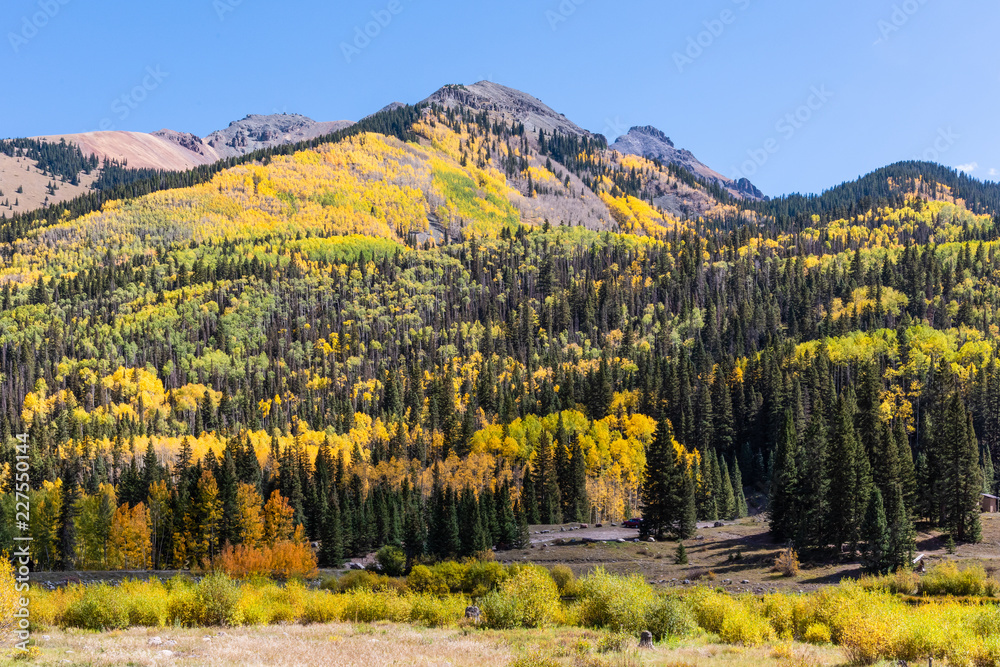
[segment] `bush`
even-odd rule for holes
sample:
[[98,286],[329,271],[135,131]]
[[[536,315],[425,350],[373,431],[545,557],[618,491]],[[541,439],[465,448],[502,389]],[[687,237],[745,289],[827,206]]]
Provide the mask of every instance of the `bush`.
[[168,605],[168,622],[177,625],[188,627],[194,627],[200,625],[200,602],[196,589],[191,586],[179,586],[171,589]]
[[330,623],[341,619],[343,608],[341,596],[332,594],[326,591],[317,591],[306,598],[301,617],[301,621],[305,624],[314,623]]
[[561,595],[566,596],[575,594],[575,576],[572,570],[567,565],[558,564],[551,568],[550,573],[558,588]]
[[832,641],[831,631],[829,627],[821,623],[814,623],[808,626],[803,636],[803,640],[808,643],[818,645],[828,644]]
[[581,600],[579,607],[580,624],[588,627],[605,628],[616,631],[635,633],[645,630],[646,616],[648,610],[654,601],[654,595],[650,586],[638,575],[624,576],[609,574],[602,568],[597,568],[594,572],[578,582],[578,594]]
[[597,644],[597,651],[600,653],[620,653],[625,651],[630,647],[634,640],[633,636],[627,633],[620,632],[601,634]]
[[165,624],[168,616],[169,594],[163,583],[155,579],[144,582],[126,579],[119,586],[129,619],[129,625],[133,627],[158,627]]
[[534,628],[551,624],[560,620],[561,612],[558,589],[547,571],[539,567],[529,566],[521,568],[497,590],[485,595],[480,604],[486,626],[497,629],[508,629],[516,627]]
[[121,591],[105,583],[99,585],[87,587],[79,598],[70,603],[63,616],[63,624],[68,627],[72,627],[90,630],[102,630],[125,629],[129,627],[129,613]]
[[398,595],[395,591],[358,589],[342,595],[342,602],[341,620],[353,622],[364,622],[368,623],[381,621],[404,622],[408,620],[411,612],[411,605],[408,600]]
[[205,577],[196,588],[197,602],[200,606],[197,616],[199,624],[208,626],[237,624],[239,619],[234,618],[234,612],[239,601],[241,593],[239,588],[227,574],[217,573]]
[[462,587],[463,592],[473,597],[477,598],[499,588],[501,584],[509,578],[509,571],[502,565],[494,561],[480,561],[476,560],[469,563],[466,567]]
[[647,612],[645,625],[647,630],[651,632],[657,641],[672,637],[684,637],[693,633],[698,628],[689,607],[681,601],[670,597],[663,596],[652,603]]
[[692,599],[693,610],[699,625],[709,631],[718,634],[724,643],[754,646],[775,639],[775,631],[764,615],[763,610],[752,608],[753,601],[749,599],[732,597],[727,594],[704,590],[698,592]]
[[781,573],[784,577],[791,577],[796,576],[799,572],[800,567],[796,551],[790,548],[781,551],[775,559],[773,571]]
[[467,601],[464,597],[450,596],[440,597],[432,595],[412,595],[408,597],[411,607],[409,620],[430,627],[444,627],[457,624],[463,619]]
[[961,571],[954,562],[945,562],[935,566],[920,581],[918,588],[919,594],[932,596],[941,595],[968,596],[996,596],[1000,587],[997,581],[989,577],[983,567],[979,564],[971,565]]
[[425,593],[441,595],[449,594],[450,590],[443,578],[436,573],[429,567],[425,565],[416,565],[411,570],[407,578],[407,583],[411,590],[420,593]]
[[405,581],[363,570],[353,570],[344,574],[337,582],[337,589],[341,592],[345,592],[362,589],[367,590],[391,590],[401,594],[407,592],[408,587]]
[[20,596],[16,590],[13,565],[7,558],[6,553],[0,553],[0,633],[10,630],[13,626],[13,614]]
[[405,575],[406,565],[406,556],[402,549],[390,545],[386,545],[379,549],[376,555],[376,559],[381,569],[382,574],[391,577],[399,577]]

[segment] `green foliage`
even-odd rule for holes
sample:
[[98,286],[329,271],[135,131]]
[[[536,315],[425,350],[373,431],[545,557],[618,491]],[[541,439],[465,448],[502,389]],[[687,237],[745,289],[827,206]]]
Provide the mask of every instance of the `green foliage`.
[[387,545],[378,550],[376,554],[376,559],[384,575],[390,577],[399,577],[405,575],[406,563],[406,556],[402,549],[393,546]]

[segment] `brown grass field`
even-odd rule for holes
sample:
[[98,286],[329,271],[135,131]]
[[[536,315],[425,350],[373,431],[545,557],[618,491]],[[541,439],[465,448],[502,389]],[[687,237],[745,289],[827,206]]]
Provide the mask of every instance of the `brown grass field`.
[[[439,666],[470,667],[515,665],[519,667],[558,665],[578,667],[694,667],[722,665],[729,667],[806,667],[843,664],[845,658],[837,648],[779,644],[754,649],[706,643],[696,640],[640,651],[634,648],[620,653],[581,652],[581,644],[597,645],[598,632],[578,629],[493,631],[468,629],[428,629],[388,624],[334,624],[305,626],[296,625],[218,630],[161,628],[102,633],[54,630],[38,637],[41,654],[30,663],[37,665],[173,665],[180,666],[227,665],[267,666],[334,665],[340,667]],[[27,662],[0,658],[0,664],[23,665]]]

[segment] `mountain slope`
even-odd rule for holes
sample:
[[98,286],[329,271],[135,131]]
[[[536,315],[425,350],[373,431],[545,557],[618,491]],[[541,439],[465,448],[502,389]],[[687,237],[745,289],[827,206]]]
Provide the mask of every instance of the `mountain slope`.
[[637,155],[682,167],[704,181],[719,185],[738,198],[753,200],[759,200],[764,198],[763,194],[745,177],[735,181],[713,170],[698,160],[689,150],[676,148],[674,144],[666,134],[651,126],[631,127],[628,133],[618,138],[609,148],[625,154]]
[[490,81],[482,81],[469,85],[446,85],[425,99],[423,103],[436,103],[448,108],[459,106],[496,113],[504,122],[516,121],[522,123],[527,131],[533,133],[543,130],[548,133],[556,132],[581,137],[589,137],[594,136],[570,121],[562,114],[555,111],[531,95]]

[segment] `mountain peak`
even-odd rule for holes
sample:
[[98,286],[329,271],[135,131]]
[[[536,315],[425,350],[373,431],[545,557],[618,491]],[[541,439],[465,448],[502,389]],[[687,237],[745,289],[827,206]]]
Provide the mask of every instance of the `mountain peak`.
[[744,199],[763,199],[764,195],[748,180],[744,178],[735,181],[713,170],[696,158],[689,150],[676,148],[671,139],[662,131],[652,126],[633,126],[627,134],[618,138],[610,148],[624,154],[636,155],[650,159],[654,159],[681,167],[707,182],[716,184],[728,190],[733,196]]
[[450,84],[441,88],[423,101],[449,107],[459,105],[483,111],[493,112],[501,115],[507,120],[515,120],[523,124],[528,131],[533,132],[540,130],[584,137],[591,137],[590,133],[571,122],[562,114],[558,113],[530,94],[490,81],[483,80],[467,86],[462,84]]
[[662,131],[650,125],[644,126],[634,126],[629,130],[629,134],[645,135],[663,142],[674,148],[674,144],[670,138]]

